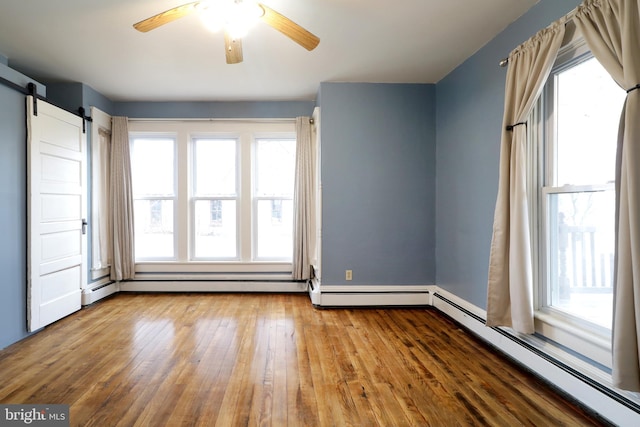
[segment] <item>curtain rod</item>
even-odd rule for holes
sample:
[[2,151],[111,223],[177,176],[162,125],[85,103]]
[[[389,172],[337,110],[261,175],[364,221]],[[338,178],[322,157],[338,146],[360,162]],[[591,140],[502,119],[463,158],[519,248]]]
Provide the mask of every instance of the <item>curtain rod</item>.
[[[563,22],[565,26],[573,20],[578,10],[579,6],[578,6],[562,17],[556,21],[554,22],[559,22],[559,21]],[[509,62],[509,58],[507,57],[502,59],[501,59],[498,64],[499,66],[503,68],[507,66]]]
[[242,122],[253,123],[257,122],[264,123],[291,123],[295,122],[295,118],[258,118],[254,119],[248,118],[167,118],[155,118],[133,117],[129,117],[128,120],[134,122],[158,122],[162,121],[181,122]]
[[[252,123],[256,122],[265,123],[291,123],[295,122],[295,118],[263,118],[259,119],[243,118],[128,118],[129,121],[136,122],[153,122],[162,121],[185,122],[247,122]],[[310,118],[308,123],[314,124],[314,119]]]

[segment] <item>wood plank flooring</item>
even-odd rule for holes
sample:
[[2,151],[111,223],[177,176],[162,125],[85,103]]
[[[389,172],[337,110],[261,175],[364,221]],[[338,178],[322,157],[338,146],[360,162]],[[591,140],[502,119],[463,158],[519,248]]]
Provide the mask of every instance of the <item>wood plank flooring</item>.
[[604,423],[567,400],[529,374],[497,354],[434,309],[313,309],[306,294],[119,294],[53,324],[41,332],[0,351],[0,403],[23,403],[70,404],[71,425],[84,426],[503,426],[596,426]]

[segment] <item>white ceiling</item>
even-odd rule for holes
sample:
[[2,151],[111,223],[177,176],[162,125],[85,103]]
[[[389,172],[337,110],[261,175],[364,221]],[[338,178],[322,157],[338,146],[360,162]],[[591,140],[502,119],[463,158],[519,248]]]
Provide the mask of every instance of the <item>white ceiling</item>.
[[83,82],[114,101],[159,101],[314,100],[321,81],[356,82],[435,83],[470,56],[539,0],[261,0],[266,4],[312,32],[321,39],[319,46],[310,53],[261,21],[243,40],[244,62],[228,66],[225,61],[223,35],[208,32],[195,15],[185,17],[147,33],[139,33],[131,24],[189,1],[184,0],[3,0],[0,9],[0,53],[8,57],[11,67],[43,82]]

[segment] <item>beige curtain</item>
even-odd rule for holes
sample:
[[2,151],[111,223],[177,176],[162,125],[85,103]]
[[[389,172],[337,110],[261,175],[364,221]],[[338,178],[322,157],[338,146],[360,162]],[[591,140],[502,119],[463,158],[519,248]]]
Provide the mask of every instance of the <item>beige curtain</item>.
[[315,166],[313,141],[310,121],[310,117],[297,117],[296,122],[296,151],[294,197],[294,235],[293,258],[293,280],[307,280],[311,278],[311,260],[314,243],[315,228],[314,224],[315,202],[314,170]]
[[614,280],[613,339],[612,344],[614,385],[623,389],[639,392],[640,388],[640,93],[637,86],[640,82],[640,8],[638,0],[586,0],[579,6],[574,20],[594,55],[622,88],[629,91],[621,117],[618,139],[616,174],[616,254]]
[[112,124],[110,187],[110,198],[112,233],[112,263],[110,276],[112,280],[119,281],[133,279],[135,272],[134,234],[133,197],[131,174],[131,168],[128,129],[128,122],[126,117],[112,117]]
[[501,143],[499,183],[490,253],[487,306],[487,326],[508,326],[521,333],[534,333],[533,310],[532,257],[527,194],[527,128],[525,122],[542,90],[555,60],[564,36],[564,20],[555,23],[539,32],[533,37],[510,53],[506,84],[505,105]]

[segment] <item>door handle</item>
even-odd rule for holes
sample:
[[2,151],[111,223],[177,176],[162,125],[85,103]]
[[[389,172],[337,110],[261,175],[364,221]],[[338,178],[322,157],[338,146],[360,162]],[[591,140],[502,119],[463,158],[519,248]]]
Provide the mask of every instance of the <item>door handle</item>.
[[83,235],[87,233],[87,228],[88,224],[87,220],[83,218],[82,221],[82,233]]

